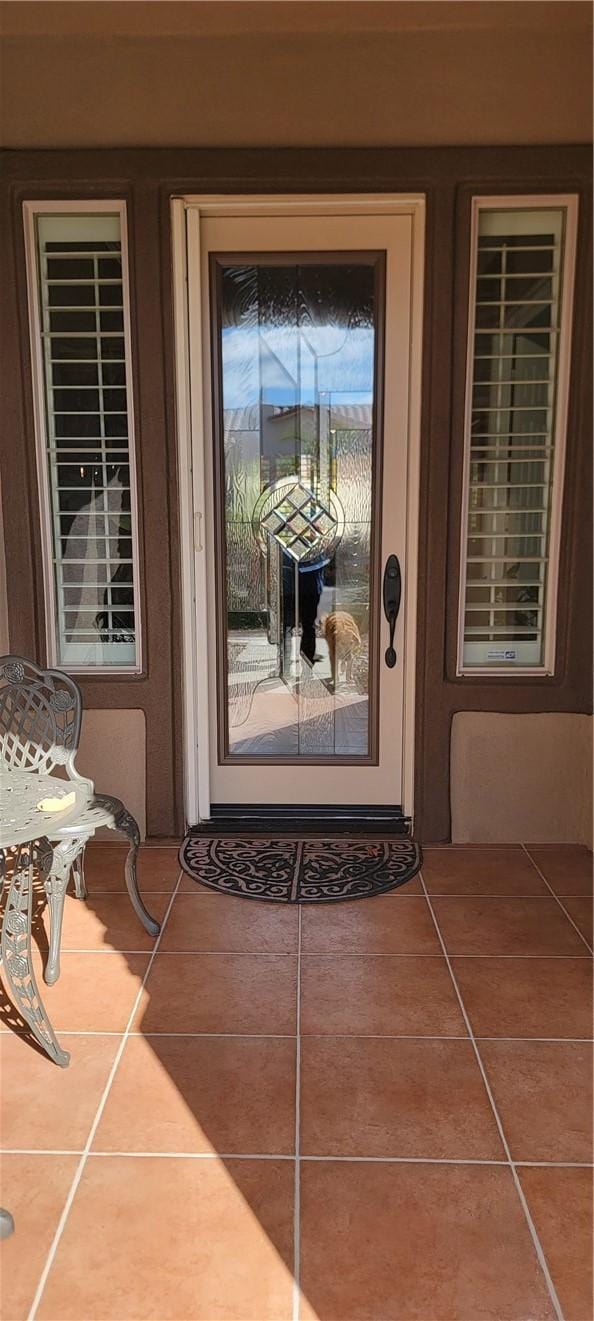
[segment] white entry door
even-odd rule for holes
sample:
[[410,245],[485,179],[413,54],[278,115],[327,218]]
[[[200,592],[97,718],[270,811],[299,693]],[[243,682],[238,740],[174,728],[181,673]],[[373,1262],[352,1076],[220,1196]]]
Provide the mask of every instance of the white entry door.
[[189,626],[194,631],[194,731],[201,785],[200,816],[208,816],[210,804],[397,805],[411,813],[417,469],[421,203],[385,200],[273,199],[208,204],[186,202],[188,331],[195,564]]

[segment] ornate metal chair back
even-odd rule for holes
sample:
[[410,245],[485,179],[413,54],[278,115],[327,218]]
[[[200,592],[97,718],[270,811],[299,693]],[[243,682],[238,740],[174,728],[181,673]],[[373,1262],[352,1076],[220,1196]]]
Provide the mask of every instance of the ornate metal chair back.
[[82,705],[81,690],[71,677],[59,670],[43,670],[26,658],[12,655],[0,657],[0,765],[10,768],[51,773],[56,766],[64,766],[72,778],[79,778],[73,763],[80,736]]

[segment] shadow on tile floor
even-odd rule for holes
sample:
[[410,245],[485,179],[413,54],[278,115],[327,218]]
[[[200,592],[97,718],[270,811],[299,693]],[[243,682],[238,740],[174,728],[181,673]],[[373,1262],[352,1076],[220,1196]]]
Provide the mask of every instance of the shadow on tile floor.
[[[591,1180],[583,1109],[574,1103],[584,1066],[570,1041],[587,949],[562,912],[525,855],[510,849],[503,885],[491,856],[461,854],[458,872],[449,850],[440,877],[439,856],[430,863],[430,887],[444,906],[461,891],[471,899],[464,923],[443,921],[466,977],[470,1020],[464,1017],[426,898],[420,887],[314,914],[219,897],[182,880],[145,986],[152,945],[137,923],[123,887],[123,849],[99,844],[88,854],[89,900],[66,902],[61,980],[51,989],[39,984],[58,1037],[72,1055],[68,1070],[58,1070],[4,1017],[0,1034],[6,1094],[2,1144],[7,1149],[3,1197],[16,1214],[17,1234],[6,1245],[3,1314],[12,1321],[27,1316],[49,1253],[53,1259],[34,1315],[53,1321],[141,1321],[398,1321],[473,1321],[555,1317],[548,1271],[568,1321],[586,1321]],[[487,941],[491,997],[533,958],[543,998],[554,981],[555,1023],[566,1080],[564,1112],[531,1134],[530,1156],[525,1155],[522,1124],[512,1123],[504,1138],[516,1144],[509,1162],[467,1027],[479,1034],[484,1007],[471,979],[483,956],[459,951],[460,931],[473,952],[480,945],[489,903],[500,906],[497,930],[512,942],[513,958]],[[482,1062],[502,1115],[517,1113],[513,1077],[521,1076],[521,1101],[528,1114],[555,1043],[534,1044],[535,1006],[514,1004],[514,1032],[503,1019]],[[175,849],[144,849],[139,878],[148,908],[161,919],[178,881]],[[546,920],[546,955],[517,953],[532,936],[527,926],[540,913]],[[41,969],[48,947],[40,894],[33,927]],[[54,1256],[52,1242],[73,1180],[81,1174]],[[540,1243],[536,1251],[518,1188],[530,1205]],[[548,1166],[523,1165],[522,1161],[553,1159]],[[296,1118],[297,1066],[302,1090]],[[508,1048],[522,1059],[510,1069]],[[476,889],[487,894],[477,910]],[[502,996],[502,1014],[513,1010]]]

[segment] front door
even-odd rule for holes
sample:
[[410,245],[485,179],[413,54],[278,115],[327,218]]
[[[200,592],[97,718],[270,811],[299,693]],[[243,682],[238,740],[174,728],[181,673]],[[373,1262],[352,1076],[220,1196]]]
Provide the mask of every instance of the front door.
[[189,266],[190,337],[201,337],[201,382],[195,381],[198,343],[190,344],[194,397],[198,388],[204,417],[194,461],[203,467],[204,497],[196,555],[202,556],[206,601],[196,600],[196,628],[205,631],[207,690],[196,694],[207,740],[210,804],[403,805],[405,696],[411,697],[411,620],[405,629],[407,596],[415,591],[410,529],[410,410],[413,213],[320,211],[312,204],[311,213],[279,207],[277,213],[201,214]]

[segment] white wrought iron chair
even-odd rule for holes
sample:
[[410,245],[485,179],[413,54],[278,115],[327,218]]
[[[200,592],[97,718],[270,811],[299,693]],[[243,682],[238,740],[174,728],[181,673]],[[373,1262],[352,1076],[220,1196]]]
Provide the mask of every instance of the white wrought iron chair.
[[82,697],[77,682],[60,670],[43,670],[30,660],[15,655],[0,657],[0,760],[8,767],[50,773],[57,767],[63,768],[65,778],[87,785],[90,797],[89,806],[71,825],[58,828],[50,838],[54,855],[44,880],[50,914],[49,952],[44,973],[45,982],[51,985],[58,979],[60,970],[60,945],[65,896],[71,871],[73,875],[76,896],[83,900],[87,894],[84,876],[84,849],[99,827],[106,826],[125,834],[130,845],[125,864],[125,881],[133,908],[146,930],[156,938],[161,927],[147,911],[139,893],[135,866],[141,837],[137,823],[118,798],[95,793],[93,783],[79,774],[75,766],[75,756],[79,743],[82,713]]

